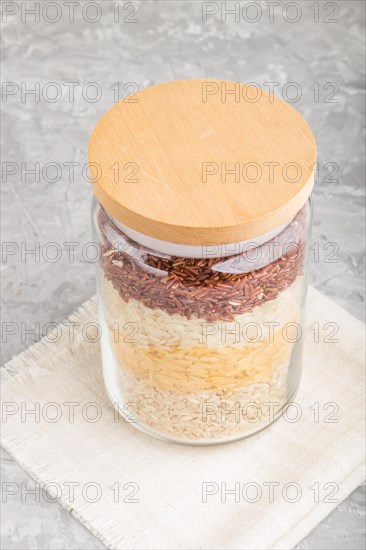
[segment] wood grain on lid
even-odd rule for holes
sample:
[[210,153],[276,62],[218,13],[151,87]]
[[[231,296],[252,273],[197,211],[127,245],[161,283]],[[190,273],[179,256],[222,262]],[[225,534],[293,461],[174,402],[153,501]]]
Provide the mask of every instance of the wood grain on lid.
[[316,160],[316,146],[312,132],[303,117],[287,103],[259,89],[234,82],[197,79],[165,83],[141,90],[127,101],[121,101],[105,113],[96,126],[89,142],[89,160],[94,181],[93,186],[97,198],[110,214],[132,229],[155,238],[175,243],[190,244],[239,242],[268,232],[288,221],[299,211],[311,193],[314,181],[313,173]]

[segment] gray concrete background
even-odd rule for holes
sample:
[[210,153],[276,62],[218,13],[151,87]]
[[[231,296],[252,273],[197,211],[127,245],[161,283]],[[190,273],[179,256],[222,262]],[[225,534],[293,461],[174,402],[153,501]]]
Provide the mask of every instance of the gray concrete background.
[[[134,89],[173,79],[198,77],[217,78],[256,83],[267,89],[265,82],[279,82],[275,93],[291,101],[301,90],[301,98],[294,104],[310,123],[318,143],[319,179],[314,192],[314,242],[319,251],[319,260],[311,265],[311,282],[358,318],[362,318],[364,307],[364,175],[363,152],[364,82],[364,32],[365,4],[361,1],[314,2],[298,1],[287,9],[282,1],[275,7],[271,23],[268,5],[260,1],[246,12],[246,18],[254,22],[228,15],[226,21],[220,21],[225,2],[212,3],[219,13],[203,21],[201,1],[148,1],[118,4],[108,0],[97,2],[101,14],[81,0],[75,8],[74,20],[70,22],[69,7],[58,0],[59,12],[52,6],[42,13],[39,22],[23,8],[31,9],[33,2],[2,3],[4,22],[5,10],[18,9],[3,25],[3,82],[15,82],[14,95],[3,96],[3,162],[14,162],[8,168],[18,172],[2,179],[2,240],[19,246],[19,251],[2,260],[3,321],[21,323],[39,333],[48,322],[60,322],[94,292],[94,265],[83,258],[82,247],[90,240],[89,209],[91,190],[81,171],[85,164],[88,138],[97,120],[113,103],[118,81],[121,98]],[[2,549],[102,549],[101,544],[58,504],[22,502],[14,496],[2,508]],[[361,486],[298,546],[303,549],[356,549],[364,547],[365,489]],[[35,336],[18,333],[7,338],[2,350],[2,361],[7,360],[33,343]],[[6,452],[2,455],[2,480],[32,484],[31,480]],[[41,169],[51,162],[60,164],[61,174],[50,168],[38,177],[24,174],[24,169],[33,167],[37,161]],[[53,264],[41,255],[54,252],[43,247],[48,242],[58,243],[62,252],[61,259]],[[25,242],[28,249],[39,243],[41,254],[39,261],[30,255],[23,257]],[[67,255],[66,242],[76,242],[74,262]],[[20,93],[39,85],[40,98]],[[70,101],[68,82],[77,82],[74,101]],[[54,103],[55,88],[46,86],[50,81],[58,84],[61,97]],[[76,162],[74,179],[65,163]],[[102,96],[93,102],[97,88]],[[339,173],[330,175],[336,165]],[[298,86],[285,86],[295,81]],[[240,2],[242,9],[249,2]]]

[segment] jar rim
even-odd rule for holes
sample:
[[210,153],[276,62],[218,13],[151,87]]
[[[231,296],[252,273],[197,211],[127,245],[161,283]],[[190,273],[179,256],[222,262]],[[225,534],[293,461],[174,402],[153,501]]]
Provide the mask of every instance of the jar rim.
[[106,210],[106,213],[116,227],[132,240],[146,248],[157,252],[161,254],[186,258],[202,259],[227,257],[243,253],[244,251],[261,246],[281,233],[291,222],[293,218],[282,224],[273,230],[253,238],[238,242],[228,243],[207,242],[200,245],[195,245],[174,243],[157,239],[139,232],[127,226],[115,218]]

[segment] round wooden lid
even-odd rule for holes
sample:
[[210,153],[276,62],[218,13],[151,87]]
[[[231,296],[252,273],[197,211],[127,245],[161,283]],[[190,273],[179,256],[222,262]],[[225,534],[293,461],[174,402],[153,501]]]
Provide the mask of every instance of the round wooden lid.
[[98,200],[112,216],[133,230],[154,238],[173,243],[196,245],[207,243],[231,243],[246,240],[269,232],[292,219],[309,197],[314,183],[314,167],[316,160],[316,145],[312,132],[303,117],[290,105],[258,88],[228,81],[195,79],[164,83],[144,89],[117,104],[105,113],[96,125],[89,143],[89,158],[94,191]]

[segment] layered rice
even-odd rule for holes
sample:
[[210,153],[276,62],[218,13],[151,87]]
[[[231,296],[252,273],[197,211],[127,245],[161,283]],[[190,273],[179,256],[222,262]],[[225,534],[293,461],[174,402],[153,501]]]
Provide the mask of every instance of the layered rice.
[[[224,439],[241,433],[256,431],[269,423],[270,408],[264,403],[276,403],[279,410],[283,406],[288,396],[288,373],[295,340],[285,327],[299,323],[302,286],[302,277],[298,277],[294,283],[273,300],[268,301],[249,312],[237,316],[234,322],[210,323],[193,315],[190,319],[178,314],[170,315],[161,309],[152,309],[132,298],[127,302],[122,300],[110,282],[101,273],[100,288],[105,328],[103,337],[113,353],[113,363],[108,366],[109,388],[112,399],[124,404],[131,403],[135,406],[135,418],[142,427],[177,438],[196,440]],[[250,419],[250,404],[255,404],[254,409],[256,420]],[[259,419],[257,406],[261,412]]]

